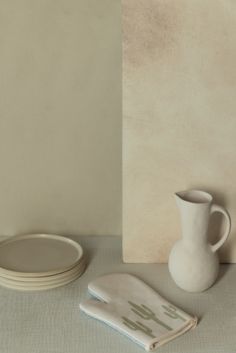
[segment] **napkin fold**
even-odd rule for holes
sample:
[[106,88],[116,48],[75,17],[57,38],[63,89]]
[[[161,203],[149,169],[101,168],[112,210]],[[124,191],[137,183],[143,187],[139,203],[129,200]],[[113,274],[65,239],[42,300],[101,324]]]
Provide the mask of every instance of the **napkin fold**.
[[127,336],[146,350],[151,351],[175,338],[196,326],[197,322],[197,318],[191,316],[167,301],[151,288],[138,278],[132,275],[124,273],[114,273],[100,277],[93,281],[88,286],[88,291],[94,298],[80,303],[80,309],[88,315],[105,323]]

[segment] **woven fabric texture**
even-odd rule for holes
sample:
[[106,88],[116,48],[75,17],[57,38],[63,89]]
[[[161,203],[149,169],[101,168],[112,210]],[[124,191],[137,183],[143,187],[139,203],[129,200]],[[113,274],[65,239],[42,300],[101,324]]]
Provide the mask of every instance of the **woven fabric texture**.
[[215,285],[207,291],[199,294],[187,293],[176,287],[168,272],[167,265],[151,264],[122,264],[121,237],[83,237],[77,239],[87,252],[89,263],[88,267],[83,276],[73,283],[64,287],[43,292],[18,292],[0,287],[0,353],[122,353],[142,353],[143,349],[134,344],[127,338],[105,325],[84,315],[79,308],[79,303],[87,298],[87,288],[89,282],[99,276],[113,272],[128,272],[141,278],[170,302],[191,314],[195,314],[199,319],[198,326],[193,330],[160,348],[156,352],[167,353],[231,353],[235,351],[236,341],[235,333],[236,329],[236,280],[236,265],[222,265],[219,279]]

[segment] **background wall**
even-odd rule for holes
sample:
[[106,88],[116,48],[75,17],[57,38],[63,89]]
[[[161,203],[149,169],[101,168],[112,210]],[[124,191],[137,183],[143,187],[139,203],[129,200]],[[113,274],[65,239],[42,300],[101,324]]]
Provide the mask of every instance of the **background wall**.
[[0,188],[0,235],[7,235],[26,232],[48,232],[66,234],[80,234],[115,235],[121,233],[121,61],[120,0],[39,0],[2,0],[0,4]]
[[[196,1],[180,0],[123,0],[123,44],[124,52],[123,75],[123,105],[124,109],[123,158],[123,239],[124,259],[128,262],[167,262],[170,251],[175,241],[181,237],[180,219],[174,198],[175,192],[194,188],[210,192],[214,198],[214,202],[227,208],[232,218],[232,230],[229,238],[221,249],[220,253],[222,262],[236,262],[236,188],[235,183],[236,167],[235,163],[236,109],[236,2],[216,0],[200,0]],[[224,225],[221,217],[215,215],[212,231],[211,242],[216,242],[223,232]]]

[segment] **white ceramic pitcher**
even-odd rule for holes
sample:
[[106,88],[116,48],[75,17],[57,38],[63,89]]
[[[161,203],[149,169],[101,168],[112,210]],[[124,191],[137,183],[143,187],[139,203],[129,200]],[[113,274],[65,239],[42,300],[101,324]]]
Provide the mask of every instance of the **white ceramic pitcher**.
[[[210,287],[215,281],[218,275],[219,269],[219,261],[217,251],[223,244],[229,236],[231,225],[231,220],[227,211],[223,207],[211,203],[213,199],[211,195],[203,191],[193,190],[179,192],[175,194],[177,205],[180,211],[182,227],[182,239],[176,242],[170,253],[169,262],[169,270],[172,277],[178,286],[187,291],[194,292],[198,292],[203,291]],[[220,240],[214,245],[210,244],[208,240],[208,226],[210,217],[213,212],[220,212],[225,216],[226,222],[226,229]]]

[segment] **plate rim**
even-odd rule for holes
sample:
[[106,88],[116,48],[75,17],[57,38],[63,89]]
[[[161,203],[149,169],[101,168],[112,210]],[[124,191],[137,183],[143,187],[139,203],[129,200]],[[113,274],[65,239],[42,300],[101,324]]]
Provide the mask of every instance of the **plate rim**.
[[68,283],[71,281],[75,280],[81,276],[84,272],[86,268],[85,264],[78,272],[72,275],[67,278],[61,279],[63,280],[58,280],[54,282],[50,283],[39,283],[31,284],[31,282],[21,283],[11,283],[7,280],[2,280],[0,277],[0,285],[4,287],[7,287],[13,289],[32,290],[43,289],[47,289],[48,287],[53,288],[56,286],[63,285]]
[[41,277],[29,277],[15,276],[11,276],[0,271],[0,281],[3,280],[15,281],[17,283],[25,282],[29,283],[29,284],[33,282],[36,283],[49,283],[57,280],[64,279],[71,276],[76,273],[82,268],[87,265],[85,258],[81,258],[83,259],[76,265],[72,268],[64,272],[53,275]]

